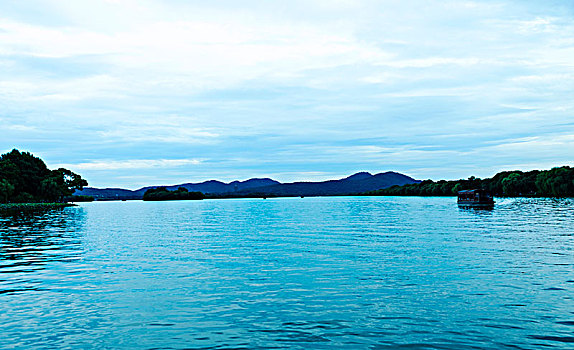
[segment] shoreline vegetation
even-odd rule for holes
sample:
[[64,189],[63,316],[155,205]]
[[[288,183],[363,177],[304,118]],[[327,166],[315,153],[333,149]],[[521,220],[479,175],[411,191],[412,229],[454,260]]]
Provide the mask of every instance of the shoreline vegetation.
[[68,197],[67,197],[65,201],[68,202],[75,202],[73,203],[82,202],[92,202],[96,199],[92,196],[84,195],[73,195]]
[[375,196],[456,196],[459,190],[483,189],[498,197],[548,197],[555,198],[574,197],[574,168],[564,166],[553,168],[549,170],[535,170],[527,172],[517,171],[508,171],[500,172],[491,178],[480,179],[473,176],[468,179],[453,180],[449,181],[445,180],[436,181],[426,180],[418,183],[399,186],[392,186],[388,188],[363,193],[362,195]]
[[70,203],[6,203],[0,203],[0,211],[23,211],[27,210],[50,209],[56,209],[68,207],[77,206],[76,204]]
[[[264,186],[232,192],[214,193],[196,191],[174,186],[148,187],[141,198],[99,198],[89,195],[82,195],[81,191],[89,184],[81,176],[63,168],[52,170],[48,169],[44,161],[28,152],[13,151],[0,155],[0,210],[43,208],[56,208],[74,206],[73,202],[90,202],[96,200],[119,200],[142,199],[146,201],[191,200],[237,198],[256,198],[338,196],[455,196],[460,190],[483,189],[498,197],[574,197],[574,169],[568,166],[556,167],[549,170],[518,171],[507,171],[499,172],[491,178],[480,179],[473,176],[467,179],[434,181],[430,180],[418,181],[404,175],[391,172],[374,175],[365,172],[356,174],[344,179],[313,183],[296,183],[284,184],[268,179],[253,179],[248,181],[265,181]],[[372,181],[385,176],[399,177],[403,185],[396,185],[372,191],[359,190],[365,181]],[[236,188],[242,182],[234,182],[226,186],[234,184]],[[330,194],[325,188],[338,190]],[[204,184],[214,184],[218,181],[208,181]],[[377,186],[386,186],[378,181]],[[281,186],[282,191],[277,191],[277,186]]]
[[[23,152],[13,149],[12,151],[0,156],[0,203],[9,208],[32,207],[58,207],[65,206],[76,190],[81,190],[89,184],[79,175],[65,168],[59,168],[55,170],[49,170],[44,161],[28,152]],[[79,198],[83,201],[88,198]]]
[[201,200],[207,197],[201,192],[189,192],[185,187],[180,187],[176,190],[172,191],[169,190],[164,187],[158,187],[149,189],[144,193],[143,197],[143,201],[158,201],[181,200]]

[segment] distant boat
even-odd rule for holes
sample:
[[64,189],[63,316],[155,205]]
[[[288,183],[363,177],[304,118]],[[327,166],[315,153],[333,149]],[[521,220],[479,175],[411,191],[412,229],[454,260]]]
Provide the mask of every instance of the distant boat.
[[474,189],[472,190],[466,190],[458,192],[458,198],[457,202],[460,207],[470,207],[489,208],[494,206],[494,200],[492,196],[488,191],[481,189]]

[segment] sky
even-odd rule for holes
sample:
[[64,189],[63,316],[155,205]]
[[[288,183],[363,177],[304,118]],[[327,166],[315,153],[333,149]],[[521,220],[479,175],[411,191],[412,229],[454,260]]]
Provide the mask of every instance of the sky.
[[489,177],[502,170],[546,169],[574,164],[574,2],[569,0],[472,1],[362,0],[212,0],[4,0],[0,2],[0,153],[16,148],[43,158],[50,168],[65,167],[84,176],[93,187],[136,188],[216,179],[228,181],[267,176],[280,181],[316,181],[344,177],[359,171],[379,172],[397,171],[419,179],[457,179],[471,176]]

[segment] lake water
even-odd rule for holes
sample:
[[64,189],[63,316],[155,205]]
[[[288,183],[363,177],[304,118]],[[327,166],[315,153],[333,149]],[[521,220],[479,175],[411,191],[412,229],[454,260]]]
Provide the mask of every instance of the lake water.
[[453,198],[363,197],[335,197],[331,198],[305,198],[189,201],[185,202],[98,202],[33,214],[0,216],[0,348],[31,349],[75,348],[148,349],[574,349],[574,200],[499,199],[494,210],[458,209]]

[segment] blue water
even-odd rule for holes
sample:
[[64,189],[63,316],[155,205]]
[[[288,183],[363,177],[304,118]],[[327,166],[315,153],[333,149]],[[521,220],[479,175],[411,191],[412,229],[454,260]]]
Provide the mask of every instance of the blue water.
[[14,349],[93,348],[126,349],[574,349],[574,200],[500,199],[493,210],[458,209],[454,198],[339,197],[169,202],[95,202],[61,210],[0,216],[0,348]]

